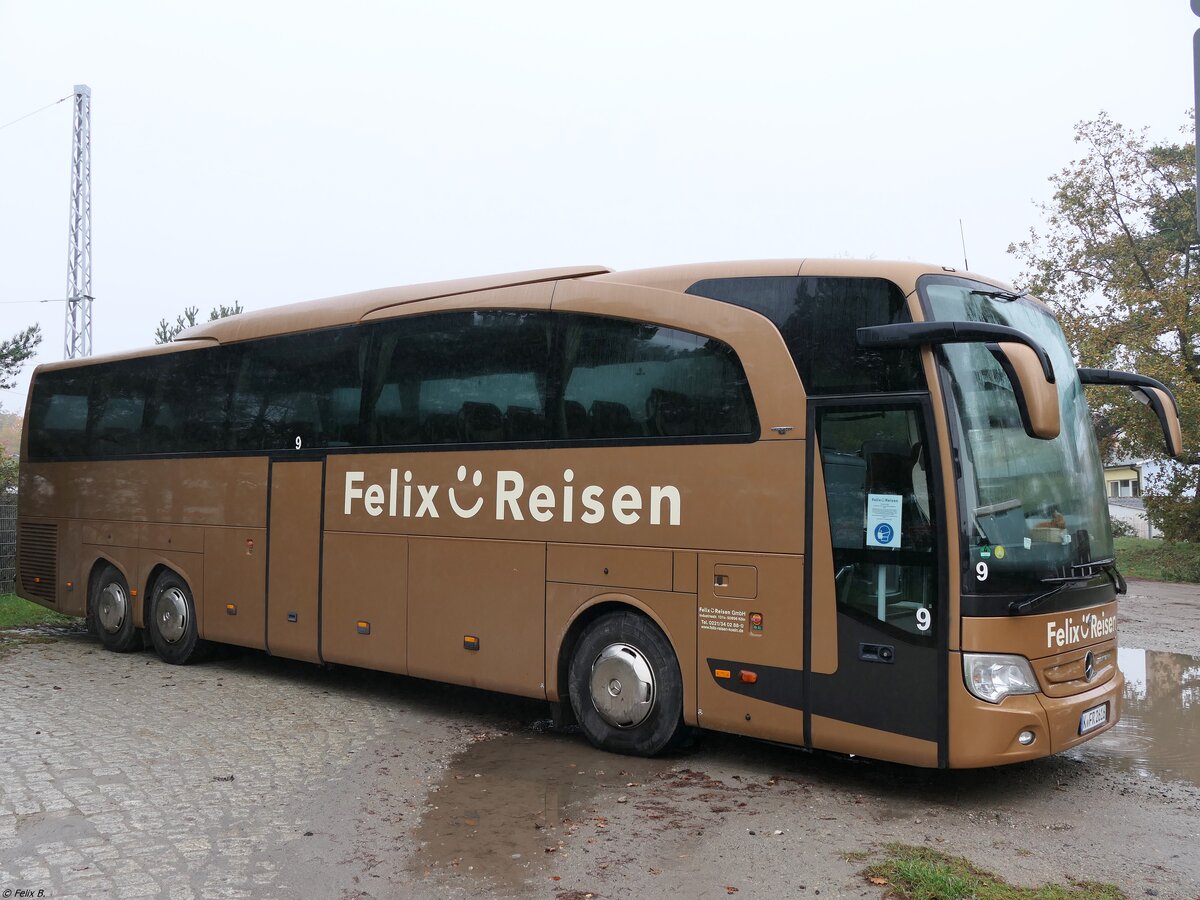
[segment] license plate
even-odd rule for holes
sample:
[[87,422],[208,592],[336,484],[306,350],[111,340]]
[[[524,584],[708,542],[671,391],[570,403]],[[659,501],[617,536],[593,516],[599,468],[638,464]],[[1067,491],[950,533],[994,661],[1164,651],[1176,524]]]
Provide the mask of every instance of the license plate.
[[1108,705],[1106,703],[1087,710],[1082,713],[1080,721],[1079,733],[1082,735],[1103,725],[1107,722],[1108,710]]

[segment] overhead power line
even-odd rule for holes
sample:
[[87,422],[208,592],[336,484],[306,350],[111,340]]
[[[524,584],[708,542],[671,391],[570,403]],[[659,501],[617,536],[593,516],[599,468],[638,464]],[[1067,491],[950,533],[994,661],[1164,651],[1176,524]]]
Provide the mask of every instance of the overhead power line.
[[63,97],[9,122],[0,126],[0,131],[18,123],[71,98],[74,94],[69,94]]
[[31,304],[42,304],[54,302],[67,302],[68,298],[63,297],[61,298],[52,298],[37,300],[0,300],[0,305]]

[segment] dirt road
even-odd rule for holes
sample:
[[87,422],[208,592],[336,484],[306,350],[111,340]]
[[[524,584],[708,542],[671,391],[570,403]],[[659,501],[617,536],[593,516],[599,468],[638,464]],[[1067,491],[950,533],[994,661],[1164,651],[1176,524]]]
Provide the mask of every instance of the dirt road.
[[1119,638],[1121,646],[1167,651],[1200,657],[1200,585],[1157,582],[1130,578],[1126,596],[1120,599],[1118,619]]
[[1121,644],[1149,652],[1121,658],[1127,673],[1140,664],[1144,687],[1127,702],[1127,723],[1077,752],[1014,767],[971,772],[924,771],[710,735],[691,752],[649,761],[597,753],[579,736],[544,729],[544,705],[356,670],[325,670],[251,653],[186,669],[166,666],[150,654],[110,655],[84,634],[60,635],[55,642],[15,646],[0,658],[0,888],[46,889],[48,896],[446,897],[505,896],[577,900],[588,897],[879,897],[861,876],[862,857],[890,841],[924,844],[965,856],[1019,884],[1082,878],[1117,882],[1129,896],[1200,896],[1200,774],[1193,769],[1200,752],[1200,683],[1188,699],[1154,700],[1173,679],[1200,678],[1200,588],[1136,582],[1120,614]]

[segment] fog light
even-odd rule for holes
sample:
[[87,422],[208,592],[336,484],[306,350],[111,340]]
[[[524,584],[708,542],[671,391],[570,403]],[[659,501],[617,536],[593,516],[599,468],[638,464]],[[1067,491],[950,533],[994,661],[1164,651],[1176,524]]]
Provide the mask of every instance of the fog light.
[[1020,745],[1027,746],[1031,745],[1035,739],[1035,733],[1029,730],[1024,730],[1019,733],[1017,739]]

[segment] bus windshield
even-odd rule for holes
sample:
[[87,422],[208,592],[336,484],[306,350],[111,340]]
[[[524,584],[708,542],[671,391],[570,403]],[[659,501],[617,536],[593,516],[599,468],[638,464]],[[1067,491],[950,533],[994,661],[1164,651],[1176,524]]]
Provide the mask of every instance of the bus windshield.
[[927,279],[920,285],[927,312],[933,320],[963,320],[1011,326],[1027,334],[1044,347],[1053,361],[1062,419],[1060,435],[1052,440],[1034,439],[1025,433],[1011,384],[1001,366],[983,344],[945,345],[944,380],[958,416],[954,416],[961,470],[960,497],[963,538],[964,592],[1014,595],[1045,592],[1042,580],[1072,575],[1071,566],[1113,558],[1113,545],[1103,486],[1103,477],[1089,410],[1065,337],[1052,315],[1038,303],[999,292],[989,286],[960,279],[936,277]]

